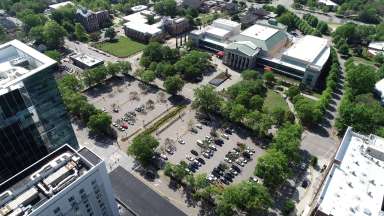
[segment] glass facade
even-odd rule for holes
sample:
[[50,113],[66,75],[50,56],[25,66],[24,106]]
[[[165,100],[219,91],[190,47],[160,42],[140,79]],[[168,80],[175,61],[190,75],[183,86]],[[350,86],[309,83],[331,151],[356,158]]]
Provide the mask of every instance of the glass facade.
[[0,148],[1,152],[0,157],[0,183],[38,160],[49,152],[67,143],[77,149],[78,145],[72,126],[58,90],[57,85],[52,73],[53,67],[39,72],[27,78],[22,81],[23,87],[19,88],[0,96]]

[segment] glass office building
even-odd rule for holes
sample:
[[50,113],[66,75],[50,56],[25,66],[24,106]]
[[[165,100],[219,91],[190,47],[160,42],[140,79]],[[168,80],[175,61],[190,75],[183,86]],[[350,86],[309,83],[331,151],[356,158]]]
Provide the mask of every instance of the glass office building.
[[50,152],[67,143],[73,147],[78,149],[78,144],[68,116],[58,91],[56,82],[52,74],[56,67],[56,62],[39,52],[16,40],[0,45],[0,148],[1,152],[0,157],[0,183],[43,157]]

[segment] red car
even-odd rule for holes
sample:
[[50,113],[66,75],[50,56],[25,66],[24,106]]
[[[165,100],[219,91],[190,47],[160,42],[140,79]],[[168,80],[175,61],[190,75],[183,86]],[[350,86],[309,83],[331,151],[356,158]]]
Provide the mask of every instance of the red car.
[[128,129],[128,124],[125,123],[121,125],[124,129]]

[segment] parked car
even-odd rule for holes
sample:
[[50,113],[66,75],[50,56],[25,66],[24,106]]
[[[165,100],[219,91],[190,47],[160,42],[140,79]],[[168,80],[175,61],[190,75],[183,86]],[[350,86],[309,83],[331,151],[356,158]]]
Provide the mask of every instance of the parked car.
[[205,160],[203,158],[199,157],[198,159],[197,157],[198,162],[202,163],[200,164],[205,164]]
[[209,149],[216,151],[217,151],[217,148],[213,145],[209,145]]
[[179,143],[184,145],[185,143],[185,141],[181,139],[178,140]]
[[253,176],[251,176],[249,180],[252,182],[254,182],[258,183],[259,181],[259,179],[257,177]]
[[191,129],[190,127],[190,131],[194,133],[198,133],[198,130],[196,128],[192,127]]
[[193,161],[195,158],[189,155],[186,155],[186,159],[189,161]]
[[210,155],[206,152],[205,153],[204,151],[203,156],[208,159],[210,158]]
[[202,129],[202,125],[200,124],[196,124],[195,127],[199,129]]
[[160,158],[165,159],[163,160],[168,160],[168,157],[164,154],[160,154]]
[[214,142],[216,145],[222,146],[224,143],[225,142],[221,139],[215,139]]
[[239,173],[241,173],[241,169],[237,166],[234,164],[230,167],[232,168]]
[[193,154],[193,155],[198,156],[198,152],[194,150],[189,151]]
[[223,138],[228,140],[229,138],[229,136],[228,135],[223,133],[223,134],[220,135],[223,137]]

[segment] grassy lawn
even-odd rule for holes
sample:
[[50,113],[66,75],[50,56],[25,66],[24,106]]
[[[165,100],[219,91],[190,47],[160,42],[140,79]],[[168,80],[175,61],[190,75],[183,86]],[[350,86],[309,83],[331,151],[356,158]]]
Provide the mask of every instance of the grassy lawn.
[[121,37],[116,40],[117,41],[99,43],[95,45],[95,47],[113,55],[117,57],[128,57],[138,52],[143,50],[146,46],[147,45],[132,40],[129,38],[125,37]]
[[283,97],[279,94],[269,89],[267,93],[267,97],[265,99],[263,107],[263,110],[269,111],[276,107],[281,107],[285,110],[289,110],[289,108]]
[[377,68],[377,67],[373,61],[370,61],[366,59],[359,57],[352,57],[355,63],[360,64],[358,63],[368,65],[373,67],[376,68]]

